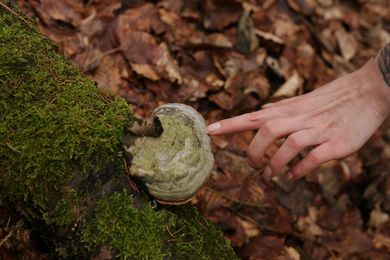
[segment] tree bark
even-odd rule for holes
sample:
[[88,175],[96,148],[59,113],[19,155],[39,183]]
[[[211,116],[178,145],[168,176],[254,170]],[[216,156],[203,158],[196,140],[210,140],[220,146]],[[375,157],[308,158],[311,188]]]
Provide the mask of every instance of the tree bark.
[[128,183],[122,149],[122,140],[126,127],[132,123],[132,111],[124,100],[99,91],[93,83],[57,53],[55,47],[19,18],[0,6],[0,172],[1,204],[16,210],[28,224],[34,228],[53,256],[67,258],[109,255],[110,257],[159,259],[163,258],[188,259],[231,259],[236,257],[229,244],[218,229],[204,220],[192,206],[162,207],[156,204],[145,194],[134,191]]

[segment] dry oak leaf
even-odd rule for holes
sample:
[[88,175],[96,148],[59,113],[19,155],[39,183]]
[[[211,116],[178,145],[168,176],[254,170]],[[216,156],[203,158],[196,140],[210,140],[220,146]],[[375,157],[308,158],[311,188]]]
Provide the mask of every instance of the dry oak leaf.
[[220,91],[219,93],[213,94],[209,96],[209,100],[213,102],[219,106],[221,108],[228,111],[232,110],[237,104],[239,102],[236,102],[234,96],[224,91]]
[[117,35],[120,42],[120,48],[126,58],[129,62],[132,69],[138,74],[152,80],[159,80],[162,78],[181,84],[183,79],[176,61],[172,57],[167,45],[163,42],[159,44],[154,37],[148,33],[124,28],[117,29]]
[[81,21],[84,14],[85,10],[82,3],[78,1],[59,1],[55,0],[37,1],[32,1],[30,0],[29,3],[37,16],[39,17],[40,22],[42,22],[45,26],[49,27],[53,26],[55,30],[61,28],[55,28],[59,25],[70,25],[67,27],[78,27]]
[[[116,16],[115,11],[121,8],[122,6],[122,1],[120,0],[89,0],[87,3],[87,7],[90,12],[95,13],[100,17],[110,18],[114,18]],[[62,1],[57,1],[60,2]]]
[[204,35],[201,31],[197,30],[193,24],[187,22],[179,15],[162,8],[158,10],[161,21],[165,24],[166,28],[166,33],[164,34],[164,38],[166,42],[171,43],[177,45],[190,45],[195,44],[193,45],[201,44],[203,41]]
[[197,207],[204,217],[208,218],[210,213],[212,214],[213,210],[217,210],[220,208],[229,208],[233,206],[233,202],[231,199],[227,199],[221,192],[217,191],[214,190],[204,185],[201,189],[191,201],[192,204],[197,204]]
[[123,56],[115,52],[114,54],[103,56],[100,61],[100,63],[93,75],[93,78],[97,83],[100,88],[109,90],[114,93],[118,93],[120,87],[126,86],[126,90],[128,88],[128,84],[125,79],[129,77],[128,69]]
[[261,232],[257,224],[252,221],[248,221],[241,219],[239,219],[239,220],[244,228],[244,230],[246,234],[247,237],[250,238],[258,236]]
[[311,2],[313,1],[297,0],[287,0],[287,3],[291,9],[292,9],[296,12],[303,14],[303,15],[308,16],[313,15],[313,11],[315,3]]
[[[346,228],[339,231],[339,233],[342,237],[341,236],[339,241],[336,237],[329,241],[327,241],[327,248],[332,251],[337,252],[342,259],[353,259],[353,256],[358,256],[359,254],[363,254],[371,252],[375,250],[374,241],[365,233],[361,230],[357,228],[352,228],[347,226]],[[362,259],[367,259],[366,257]]]
[[379,248],[378,249],[382,248],[388,250],[390,250],[390,237],[383,235],[379,233],[376,233],[374,238],[373,241],[375,248]]
[[380,209],[379,205],[378,205],[371,211],[370,216],[369,222],[368,224],[369,226],[374,228],[378,228],[386,223],[389,223],[389,219],[390,219],[388,214],[384,212]]
[[204,14],[205,14],[203,22],[204,27],[208,29],[218,29],[220,30],[233,23],[237,23],[241,15],[243,9],[242,4],[237,1],[231,0],[204,0],[203,3]]
[[344,29],[340,26],[341,27],[337,30],[336,30],[335,34],[341,54],[346,62],[352,59],[356,54],[358,50],[359,46],[359,45],[356,39],[353,34],[349,33]]
[[267,235],[263,236],[260,235],[251,239],[250,242],[243,246],[243,247],[238,253],[239,257],[246,259],[257,259],[261,260],[282,259],[287,259],[287,252],[285,252],[284,239],[276,236]]
[[159,9],[159,14],[161,21],[165,24],[167,33],[164,36],[164,38],[167,42],[172,43],[175,45],[181,45],[189,47],[202,47],[229,48],[233,48],[233,42],[227,37],[225,33],[219,33],[217,32],[207,35],[200,31],[198,29],[194,24],[188,22],[181,17],[177,14],[163,9]]
[[216,210],[214,210],[212,214],[211,213],[208,219],[216,223],[225,231],[224,235],[228,238],[233,246],[239,247],[248,241],[248,237],[240,217],[239,217],[230,210],[226,208],[220,208]]
[[308,215],[303,217],[299,217],[299,218],[297,222],[297,227],[300,232],[302,232],[305,237],[312,239],[317,236],[323,236],[324,232],[318,224],[317,226],[318,210],[314,207],[310,206],[308,209]]
[[284,97],[292,97],[296,95],[298,93],[302,93],[302,89],[304,81],[304,79],[299,75],[297,71],[294,71],[292,76],[272,95],[273,98]]
[[165,27],[160,18],[159,10],[154,5],[150,3],[146,3],[146,4],[133,8],[127,10],[118,16],[117,20],[117,24],[118,28],[130,29],[148,32],[153,31],[158,34],[164,31]]

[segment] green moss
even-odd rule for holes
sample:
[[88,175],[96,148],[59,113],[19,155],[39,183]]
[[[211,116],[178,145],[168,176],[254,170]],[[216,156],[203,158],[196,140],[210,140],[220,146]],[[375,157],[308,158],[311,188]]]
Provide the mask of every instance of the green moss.
[[98,201],[95,211],[95,217],[87,225],[83,230],[82,238],[91,249],[97,248],[95,246],[104,244],[114,251],[119,253],[121,259],[131,258],[144,259],[161,259],[163,255],[161,251],[163,243],[161,238],[164,231],[162,223],[163,223],[165,216],[164,212],[155,212],[151,206],[146,202],[140,210],[133,207],[133,201],[130,196],[123,192],[117,192],[109,196]]
[[60,227],[64,227],[68,226],[74,222],[77,215],[77,210],[79,202],[78,199],[77,192],[70,188],[68,194],[64,194],[63,196],[57,203],[53,209],[48,211],[43,214],[43,220],[49,225],[55,224]]
[[[58,198],[69,197],[68,185],[77,172],[84,176],[99,170],[111,161],[122,161],[121,150],[121,141],[125,126],[129,124],[132,118],[132,111],[124,100],[99,92],[93,82],[80,74],[78,70],[64,60],[50,43],[0,9],[0,122],[0,161],[2,194],[11,203],[20,204],[21,201],[34,204],[36,210],[34,217],[51,214],[50,210]],[[58,224],[70,223],[60,216]],[[62,201],[62,207],[71,203]]]
[[125,192],[117,192],[97,202],[93,219],[86,226],[82,232],[83,241],[92,249],[99,245],[105,245],[123,259],[161,259],[165,258],[176,259],[235,259],[236,257],[220,231],[201,217],[194,207],[188,206],[175,207],[168,210],[165,208],[157,210],[148,203],[143,204],[142,208],[138,209],[134,208],[132,198]]
[[238,259],[231,247],[229,242],[223,237],[223,233],[213,224],[206,221],[198,212],[195,208],[189,205],[179,206],[169,209],[169,218],[167,222],[170,230],[168,239],[170,251],[168,253],[172,259]]

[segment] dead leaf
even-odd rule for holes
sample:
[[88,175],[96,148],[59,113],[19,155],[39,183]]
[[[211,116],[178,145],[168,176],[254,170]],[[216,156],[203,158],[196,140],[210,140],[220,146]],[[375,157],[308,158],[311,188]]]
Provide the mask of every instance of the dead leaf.
[[222,29],[231,24],[237,22],[241,14],[243,9],[241,3],[237,1],[231,0],[204,0],[202,6],[203,6],[204,16],[203,24],[205,28],[210,29]]
[[378,228],[382,225],[389,222],[389,215],[381,210],[379,206],[376,206],[371,212],[369,222],[369,226],[373,227],[374,228]]
[[271,33],[263,31],[256,29],[258,30],[255,30],[256,35],[257,35],[263,38],[263,39],[271,41],[275,43],[275,44],[284,45],[284,40],[277,36]]
[[356,54],[358,47],[358,43],[353,34],[347,32],[341,27],[337,30],[336,30],[335,34],[338,44],[341,53],[345,61],[348,61],[352,59]]
[[313,239],[317,236],[322,236],[325,234],[321,228],[316,224],[318,216],[318,211],[317,209],[313,207],[309,207],[308,210],[308,215],[304,217],[300,217],[297,222],[298,228],[305,236],[305,237]]
[[310,5],[311,2],[310,1],[300,0],[287,0],[287,2],[290,8],[291,8],[296,12],[300,13],[306,16],[309,16],[313,14],[313,6]]
[[327,242],[327,247],[331,250],[338,253],[342,257],[345,259],[349,259],[355,256],[369,252],[375,250],[373,242],[371,238],[360,230],[355,228],[345,228],[341,234],[343,236],[341,241],[333,240]]
[[248,238],[256,237],[257,236],[261,233],[258,226],[255,224],[249,221],[247,221],[240,219],[241,223],[244,228],[246,234]]
[[390,237],[382,235],[383,234],[377,233],[374,238],[373,241],[375,248],[382,249],[384,249],[388,251],[390,250]]
[[132,8],[128,9],[117,17],[117,27],[121,30],[132,30],[148,32],[154,32],[158,34],[163,32],[165,29],[164,25],[161,20],[159,15],[159,11],[154,4],[148,3]]
[[245,229],[240,218],[235,215],[230,211],[227,209],[221,209],[217,211],[214,211],[212,216],[210,216],[210,219],[214,219],[215,222],[219,224],[219,225],[225,232],[226,237],[230,240],[232,245],[235,246],[240,246],[247,242],[248,237],[245,231]]
[[[284,246],[283,239],[275,236],[261,236],[261,235],[251,239],[249,243],[244,246],[239,255],[241,258],[262,259],[274,259],[285,256],[286,252],[284,250]],[[284,259],[280,258],[278,259]]]
[[108,55],[102,57],[100,61],[99,65],[93,75],[93,79],[97,82],[100,88],[105,89],[114,93],[118,93],[120,87],[127,86],[127,83],[125,79],[129,77],[127,66],[122,56],[118,54],[112,54]]
[[215,103],[221,108],[228,111],[233,109],[235,105],[235,104],[239,103],[234,99],[234,97],[223,91],[210,95],[209,99]]
[[117,32],[120,42],[121,50],[129,62],[133,70],[151,80],[159,80],[161,77],[180,84],[183,80],[178,67],[176,60],[173,59],[166,44],[162,43],[158,44],[155,38],[151,35],[145,32],[131,30],[124,28],[120,28]]
[[296,180],[298,181],[288,183],[278,182],[277,185],[278,185],[277,194],[278,199],[282,205],[291,210],[293,214],[299,215],[303,215],[306,211],[309,205],[313,198],[312,193],[309,189],[307,184],[302,180]]
[[293,260],[300,260],[301,258],[299,252],[293,247],[285,247],[285,249],[287,252],[289,257]]
[[272,95],[273,98],[284,97],[291,97],[296,95],[297,93],[302,92],[303,83],[304,81],[301,77],[297,72],[298,71],[294,71],[291,77]]
[[268,80],[263,74],[258,71],[255,71],[251,73],[246,78],[246,86],[243,93],[245,94],[254,93],[259,97],[263,99],[267,98],[269,94],[270,85]]

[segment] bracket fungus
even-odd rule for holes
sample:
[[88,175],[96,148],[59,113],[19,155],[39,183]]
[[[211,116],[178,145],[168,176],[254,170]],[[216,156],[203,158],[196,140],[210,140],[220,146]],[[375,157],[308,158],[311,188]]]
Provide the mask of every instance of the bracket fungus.
[[[130,175],[141,181],[145,186],[150,194],[159,202],[165,204],[181,204],[187,202],[194,196],[211,174],[213,166],[214,158],[211,149],[211,142],[209,137],[206,132],[206,125],[204,120],[200,114],[193,108],[183,104],[174,103],[161,106],[155,109],[153,113],[153,122],[149,127],[149,131],[144,128],[143,133],[149,136],[132,136],[132,141],[124,140],[124,147],[130,161]],[[159,133],[152,135],[151,132]]]

